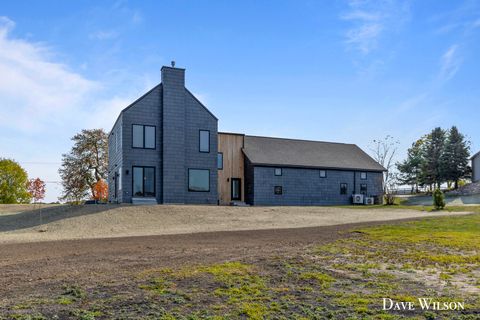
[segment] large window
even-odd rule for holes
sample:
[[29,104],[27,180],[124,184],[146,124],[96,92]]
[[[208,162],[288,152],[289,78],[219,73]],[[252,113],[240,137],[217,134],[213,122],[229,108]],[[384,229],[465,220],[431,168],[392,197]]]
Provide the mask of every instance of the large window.
[[132,148],[136,148],[155,149],[155,133],[156,129],[155,126],[139,125],[132,125]]
[[199,133],[199,151],[207,153],[210,152],[210,131],[206,130],[200,130]]
[[133,197],[155,197],[155,167],[137,167],[136,165],[133,169]]
[[348,184],[346,183],[341,183],[340,186],[340,194],[342,195],[346,195],[347,193],[348,188]]
[[210,171],[207,169],[189,169],[188,172],[188,191],[195,192],[209,192],[210,190]]
[[223,153],[218,153],[217,158],[217,169],[219,170],[223,170]]

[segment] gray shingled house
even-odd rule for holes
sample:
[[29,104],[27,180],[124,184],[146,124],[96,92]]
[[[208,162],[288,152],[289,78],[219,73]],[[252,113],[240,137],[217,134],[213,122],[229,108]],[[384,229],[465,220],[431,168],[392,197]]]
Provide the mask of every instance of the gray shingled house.
[[473,155],[471,159],[472,163],[472,181],[475,182],[480,182],[480,151]]
[[109,135],[109,201],[119,203],[174,203],[197,204],[229,204],[236,202],[244,202],[254,205],[319,205],[348,204],[352,202],[352,195],[358,194],[381,201],[383,192],[383,168],[357,146],[350,144],[250,136],[241,134],[217,132],[217,119],[185,86],[185,69],[162,66],[160,83],[123,110],[118,117]]

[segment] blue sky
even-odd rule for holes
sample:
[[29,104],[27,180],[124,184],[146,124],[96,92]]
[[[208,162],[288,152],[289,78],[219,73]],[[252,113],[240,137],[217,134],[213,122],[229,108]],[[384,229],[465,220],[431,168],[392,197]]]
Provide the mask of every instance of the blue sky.
[[[480,1],[354,1],[2,1],[0,8],[0,157],[13,158],[21,162],[31,176],[54,182],[60,180],[57,173],[62,153],[68,152],[71,146],[70,137],[83,128],[104,127],[108,132],[120,110],[160,81],[160,67],[176,59],[177,66],[186,68],[187,86],[219,119],[219,130],[262,135],[355,143],[367,151],[372,140],[391,135],[400,141],[399,161],[413,141],[438,125],[445,128],[455,125],[471,139],[473,152],[480,150],[480,80],[480,63],[478,59],[480,46]],[[61,191],[58,184],[48,183],[46,201],[55,201]]]

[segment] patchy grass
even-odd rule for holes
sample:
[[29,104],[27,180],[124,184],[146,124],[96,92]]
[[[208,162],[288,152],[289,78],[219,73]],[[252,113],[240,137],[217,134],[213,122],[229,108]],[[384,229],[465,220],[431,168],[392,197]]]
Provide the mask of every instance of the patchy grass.
[[[158,269],[141,271],[131,277],[116,284],[102,284],[87,288],[77,283],[51,289],[52,297],[39,297],[33,300],[17,301],[16,305],[1,307],[6,319],[41,319],[62,318],[90,320],[118,318],[167,319],[426,319],[476,319],[480,303],[480,214],[463,216],[431,218],[420,221],[357,229],[348,237],[325,245],[301,248],[296,256],[279,256],[253,260],[233,261],[208,265],[191,265],[176,269]],[[465,302],[466,311],[458,312],[444,312],[416,310],[412,312],[382,311],[382,298],[389,298],[393,300],[417,303],[419,297],[431,297],[440,302],[457,301]]]

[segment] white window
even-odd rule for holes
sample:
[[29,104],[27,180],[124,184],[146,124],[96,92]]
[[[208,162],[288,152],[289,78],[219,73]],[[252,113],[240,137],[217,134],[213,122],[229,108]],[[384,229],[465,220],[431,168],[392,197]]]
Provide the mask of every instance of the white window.
[[360,177],[362,180],[366,180],[367,178],[367,173],[365,172],[361,172]]
[[118,189],[121,190],[122,188],[122,169],[123,168],[119,167],[118,174]]
[[326,175],[326,170],[320,170],[320,178],[326,178],[327,174]]
[[275,168],[274,173],[275,176],[282,176],[282,168]]
[[199,133],[199,151],[202,152],[209,153],[210,151],[210,131],[206,130],[200,130]]

